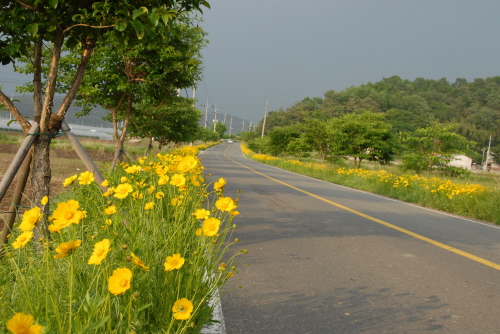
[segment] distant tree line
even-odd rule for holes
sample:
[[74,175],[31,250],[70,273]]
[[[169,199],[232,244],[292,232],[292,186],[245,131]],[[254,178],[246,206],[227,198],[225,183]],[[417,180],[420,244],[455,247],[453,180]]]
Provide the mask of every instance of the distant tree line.
[[[404,155],[424,133],[437,135],[432,129],[440,129],[450,134],[447,139],[454,140],[456,145],[448,147],[449,152],[466,154],[477,163],[481,163],[484,149],[492,135],[492,156],[500,161],[500,138],[500,76],[491,77],[484,79],[478,78],[471,82],[461,78],[456,79],[454,83],[449,83],[445,78],[437,80],[418,78],[413,81],[394,76],[375,83],[369,83],[337,92],[331,90],[326,92],[323,97],[305,98],[288,108],[271,111],[266,118],[265,134],[268,142],[278,141],[282,147],[271,146],[266,150],[271,154],[294,154],[301,151],[314,151],[319,153],[322,158],[348,155],[359,160],[373,160],[385,163],[391,160],[394,154]],[[443,156],[444,152],[435,147],[436,152],[429,152],[436,156]],[[263,119],[256,128],[257,135],[262,132]],[[441,165],[429,160],[424,165]],[[286,149],[282,149],[286,143],[291,145]],[[418,170],[417,164],[412,167]]]

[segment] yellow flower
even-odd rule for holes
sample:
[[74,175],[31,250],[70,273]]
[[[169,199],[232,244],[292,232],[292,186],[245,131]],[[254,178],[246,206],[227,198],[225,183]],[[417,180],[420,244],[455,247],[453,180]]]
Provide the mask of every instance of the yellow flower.
[[42,205],[46,205],[48,202],[48,196],[44,196],[41,200],[42,201],[40,201]]
[[131,181],[126,177],[121,177],[120,182],[123,183],[127,183]]
[[136,174],[141,171],[142,167],[140,166],[135,165],[131,166],[125,169],[125,172],[128,173],[132,174]]
[[106,187],[110,186],[109,185],[109,181],[107,180],[103,180],[105,181],[101,182],[101,186]]
[[167,184],[169,180],[169,176],[167,175],[161,175],[158,180],[158,185],[165,185]]
[[182,204],[182,197],[175,197],[171,199],[171,204],[174,206],[179,206],[179,208]]
[[154,202],[149,202],[145,204],[144,209],[147,210],[152,210],[155,204]]
[[67,227],[72,224],[78,224],[84,217],[84,212],[78,210],[80,207],[78,202],[74,200],[68,200],[68,202],[61,202],[53,213],[51,219],[52,217],[52,225],[49,226],[49,230],[55,232],[59,232],[63,228]]
[[79,184],[82,185],[87,185],[91,184],[94,180],[94,178],[93,173],[92,173],[88,171],[82,173],[78,176]]
[[180,269],[183,265],[185,263],[185,259],[178,254],[173,254],[175,255],[169,256],[166,258],[166,262],[164,263],[165,271],[171,271],[175,269]]
[[75,241],[73,240],[68,242],[59,244],[55,251],[60,254],[54,256],[54,258],[58,259],[66,257],[70,251],[76,249],[81,246],[81,240],[77,240]]
[[40,220],[42,216],[41,211],[39,207],[35,207],[31,209],[24,212],[21,224],[20,223],[19,228],[23,231],[28,231],[32,230],[35,226],[36,223]]
[[226,184],[226,180],[223,178],[219,178],[217,182],[214,183],[214,190],[221,190]]
[[116,187],[114,189],[114,197],[121,199],[123,199],[127,197],[129,193],[133,191],[133,190],[132,186],[128,183],[123,183],[125,184],[120,184]]
[[144,197],[144,195],[138,191],[136,191],[132,193],[132,196],[134,200],[141,199],[145,198]]
[[112,276],[108,280],[108,289],[112,294],[116,295],[121,294],[130,289],[132,276],[132,271],[127,268],[119,268],[114,270]]
[[180,298],[182,299],[176,301],[173,306],[172,309],[174,318],[178,320],[185,320],[189,319],[194,308],[192,302],[190,301],[186,298]]
[[180,174],[175,174],[171,177],[170,184],[179,187],[185,185],[185,183],[186,181],[184,176]]
[[132,258],[132,260],[131,261],[142,268],[147,271],[149,271],[149,267],[145,266],[144,262],[138,258],[135,254],[131,252],[130,255]]
[[89,260],[88,259],[88,264],[100,265],[99,264],[106,258],[107,254],[110,250],[110,240],[108,239],[103,239],[102,241],[98,242],[94,245],[94,250]]
[[177,171],[181,172],[182,173],[187,173],[191,170],[195,168],[198,164],[198,163],[197,159],[193,156],[186,156],[180,161],[179,162],[177,166]]
[[209,218],[211,212],[205,209],[198,209],[193,213],[193,217],[194,215],[196,219],[205,219]]
[[110,206],[106,208],[105,208],[104,212],[108,215],[112,215],[112,214],[116,213],[117,209],[115,206]]
[[74,182],[78,177],[78,175],[74,175],[70,177],[65,179],[64,183],[63,181],[63,186],[66,187]]
[[26,231],[19,235],[15,242],[14,241],[12,245],[15,250],[16,249],[23,247],[33,238],[33,234],[31,230],[27,231]]
[[201,228],[197,228],[195,232],[197,236],[202,236],[203,234],[203,229]]
[[38,324],[33,325],[34,321],[34,317],[31,315],[27,315],[23,313],[16,313],[12,318],[7,321],[6,326],[7,330],[14,334],[40,334],[42,331],[42,326]]
[[216,201],[216,207],[221,211],[233,211],[237,206],[233,200],[229,197],[223,197]]
[[203,234],[206,236],[213,236],[217,234],[219,230],[220,224],[220,220],[216,218],[212,217],[212,218],[205,219],[202,226]]
[[158,166],[155,171],[157,175],[162,176],[166,174],[168,170],[168,167],[164,166]]
[[162,192],[157,192],[155,195],[155,196],[157,199],[161,199],[164,198],[165,194]]
[[230,216],[233,217],[240,214],[240,212],[235,210],[231,211],[229,211]]
[[108,188],[108,190],[102,194],[104,195],[102,196],[106,197],[111,196],[113,194],[113,190],[112,188]]

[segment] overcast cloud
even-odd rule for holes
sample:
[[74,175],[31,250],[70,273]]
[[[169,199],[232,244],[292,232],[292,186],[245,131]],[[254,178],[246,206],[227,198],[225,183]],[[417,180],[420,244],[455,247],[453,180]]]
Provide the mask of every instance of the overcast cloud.
[[[213,8],[204,12],[202,25],[208,33],[209,44],[204,50],[204,80],[198,84],[197,95],[200,104],[208,103],[221,108],[219,112],[256,122],[262,118],[268,100],[270,110],[285,108],[306,97],[321,97],[328,90],[340,91],[348,87],[376,81],[395,75],[411,80],[420,77],[431,79],[447,78],[452,83],[459,76],[469,80],[499,75],[500,47],[500,0],[421,0],[417,1],[401,0],[310,0],[208,0]],[[7,94],[11,94],[11,85],[21,79],[12,76],[10,66],[2,66],[0,70],[0,80]]]

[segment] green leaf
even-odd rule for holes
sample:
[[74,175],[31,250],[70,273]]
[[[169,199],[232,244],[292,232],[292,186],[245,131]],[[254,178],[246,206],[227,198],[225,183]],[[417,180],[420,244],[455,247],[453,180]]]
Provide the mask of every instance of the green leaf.
[[58,2],[58,0],[48,0],[49,5],[54,9],[57,8]]
[[156,27],[158,24],[160,17],[159,15],[153,13],[151,14],[150,15],[150,19],[153,25]]
[[34,24],[30,24],[26,25],[26,29],[31,36],[35,36],[37,34],[39,26],[37,23],[32,23]]
[[109,317],[110,316],[105,316],[107,317],[104,317],[95,322],[91,325],[90,326],[85,328],[81,333],[85,333],[99,328],[101,327],[108,321]]
[[130,24],[135,28],[137,35],[138,39],[142,39],[144,36],[144,29],[142,24],[138,21],[137,21],[133,20],[135,21],[130,21]]
[[135,10],[134,9],[133,16],[133,20],[134,20],[139,16],[145,14],[149,13],[148,12],[148,9],[145,7],[141,7],[139,8]]
[[148,308],[153,305],[153,303],[149,303],[149,304],[144,305],[140,307],[140,308],[135,311],[137,313],[147,308]]
[[124,31],[126,29],[127,25],[127,23],[125,22],[118,22],[116,23],[115,24],[115,29],[119,31]]

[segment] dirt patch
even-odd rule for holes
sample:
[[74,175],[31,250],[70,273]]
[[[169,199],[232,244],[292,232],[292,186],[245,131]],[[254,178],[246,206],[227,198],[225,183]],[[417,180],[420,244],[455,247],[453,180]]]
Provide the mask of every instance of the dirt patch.
[[[52,174],[50,196],[61,193],[64,189],[62,186],[64,179],[74,174],[85,170],[85,166],[76,153],[70,149],[51,149],[51,158]],[[3,176],[18,150],[20,145],[16,143],[0,143],[0,178]],[[2,228],[8,212],[12,199],[12,195],[18,180],[17,175],[0,203],[0,229]],[[113,152],[109,152],[98,150],[88,150],[87,152],[98,168],[102,168],[103,162],[111,162],[114,156]],[[23,206],[30,207],[32,195],[31,186],[30,182],[28,181],[19,209],[20,213],[24,211]]]

